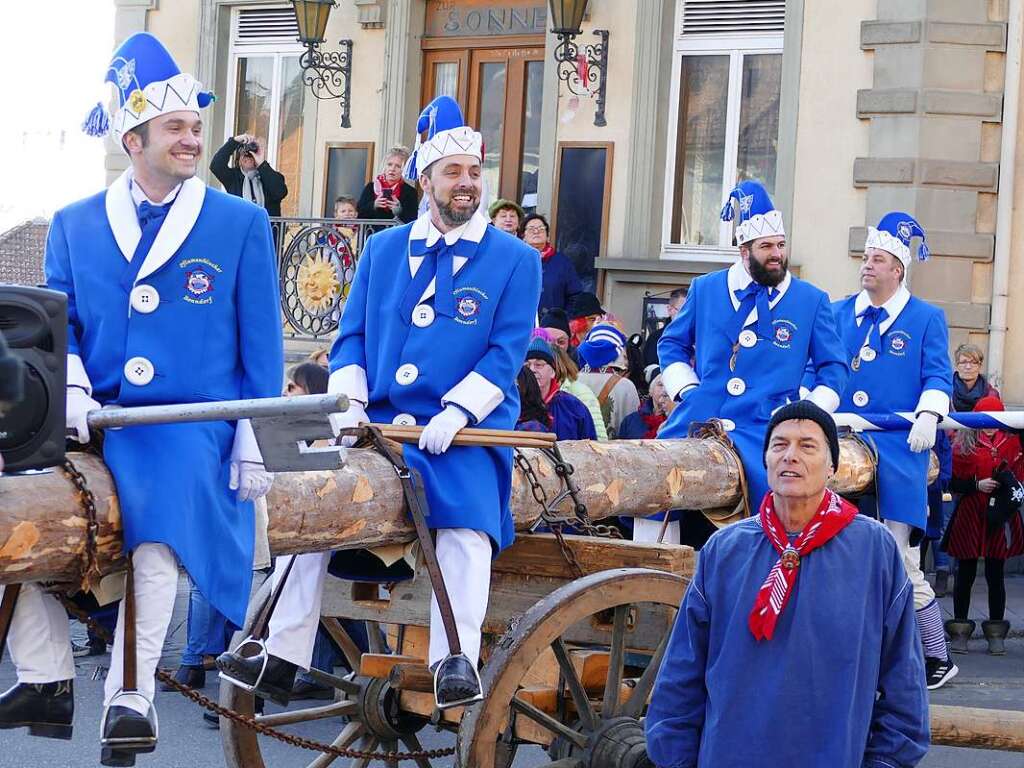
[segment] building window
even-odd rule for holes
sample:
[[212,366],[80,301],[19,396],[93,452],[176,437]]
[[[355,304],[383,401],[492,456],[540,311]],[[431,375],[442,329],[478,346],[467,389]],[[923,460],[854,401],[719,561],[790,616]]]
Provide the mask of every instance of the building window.
[[678,6],[671,103],[674,107],[669,133],[669,173],[666,180],[664,253],[667,257],[718,260],[732,256],[731,226],[718,218],[727,194],[737,182],[749,178],[761,179],[770,193],[774,193],[781,83],[784,1],[751,3],[747,0],[681,0]]
[[282,203],[282,216],[298,215],[302,166],[303,116],[307,95],[298,61],[303,49],[296,42],[298,34],[293,11],[290,6],[289,7],[236,8],[232,20],[232,43],[230,51],[228,118],[225,123],[227,136],[250,133],[266,141],[268,162],[285,176],[289,193]]

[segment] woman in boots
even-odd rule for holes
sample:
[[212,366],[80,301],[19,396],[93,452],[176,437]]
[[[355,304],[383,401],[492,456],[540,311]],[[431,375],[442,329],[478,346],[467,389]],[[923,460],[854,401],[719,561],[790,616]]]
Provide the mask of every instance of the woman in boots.
[[[953,472],[951,490],[962,495],[947,530],[944,549],[958,561],[954,589],[954,619],[945,623],[953,652],[966,653],[968,640],[976,625],[968,619],[971,593],[980,557],[984,559],[984,570],[988,588],[989,620],[981,623],[991,654],[1004,654],[1004,641],[1010,625],[1004,618],[1006,595],[1003,568],[1006,559],[1024,553],[1024,528],[1019,511],[1019,500],[1014,501],[1012,492],[1024,475],[1024,459],[1020,440],[1017,435],[1002,430],[984,429],[958,432],[953,440]],[[986,395],[977,401],[974,411],[1003,411],[1003,405],[998,396]]]

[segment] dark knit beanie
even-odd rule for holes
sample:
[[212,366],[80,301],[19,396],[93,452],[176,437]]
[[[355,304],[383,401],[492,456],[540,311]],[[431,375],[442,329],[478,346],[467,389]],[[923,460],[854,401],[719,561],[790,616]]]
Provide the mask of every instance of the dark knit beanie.
[[565,310],[558,308],[553,308],[546,311],[540,318],[539,327],[544,328],[554,328],[559,330],[570,336],[572,335],[570,328],[568,315]]
[[15,403],[21,400],[23,396],[23,383],[24,373],[21,359],[10,354],[2,334],[0,334],[0,403]]
[[820,426],[827,440],[831,455],[833,470],[838,470],[840,452],[837,427],[831,415],[815,404],[807,400],[801,400],[781,407],[775,412],[770,421],[766,432],[762,454],[763,462],[766,467],[766,456],[772,433],[777,426],[783,422],[791,420],[812,420]]

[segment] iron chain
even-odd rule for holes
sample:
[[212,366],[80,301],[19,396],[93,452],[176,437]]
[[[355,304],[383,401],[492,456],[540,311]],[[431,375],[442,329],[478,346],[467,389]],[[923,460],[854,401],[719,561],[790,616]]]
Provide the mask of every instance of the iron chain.
[[95,497],[87,483],[86,477],[79,471],[70,458],[65,457],[62,468],[78,492],[80,504],[85,514],[86,520],[86,537],[82,578],[80,586],[82,591],[89,591],[93,580],[99,578],[101,574],[97,558],[97,541],[99,528],[97,507]]

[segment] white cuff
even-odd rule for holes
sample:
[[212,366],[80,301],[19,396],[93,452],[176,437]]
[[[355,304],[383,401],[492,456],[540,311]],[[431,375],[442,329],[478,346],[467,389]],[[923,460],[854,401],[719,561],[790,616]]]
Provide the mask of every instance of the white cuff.
[[240,419],[237,423],[231,457],[232,462],[246,461],[250,462],[263,463],[262,455],[257,442],[253,428],[249,419]]
[[807,400],[817,405],[828,413],[834,413],[840,404],[840,397],[834,390],[824,385],[818,385],[811,391],[807,392],[805,388],[801,387],[801,399]]
[[365,405],[369,403],[368,394],[368,387],[366,371],[363,367],[355,364],[350,364],[334,371],[330,375],[328,385],[328,394],[346,394],[350,399],[360,401]]
[[931,389],[927,389],[922,392],[919,400],[914,410],[915,414],[919,413],[926,410],[935,412],[941,417],[948,416],[950,409],[950,399],[948,394],[940,390]]
[[79,355],[73,354],[67,354],[67,370],[66,385],[70,386],[72,385],[84,388],[87,395],[92,396],[92,385],[83,363]]
[[675,400],[683,389],[691,385],[700,384],[699,379],[691,366],[682,362],[675,362],[662,369],[662,381],[671,399]]
[[454,404],[462,408],[473,416],[476,423],[483,422],[504,399],[503,391],[479,373],[471,371],[464,379],[442,396],[442,405]]

